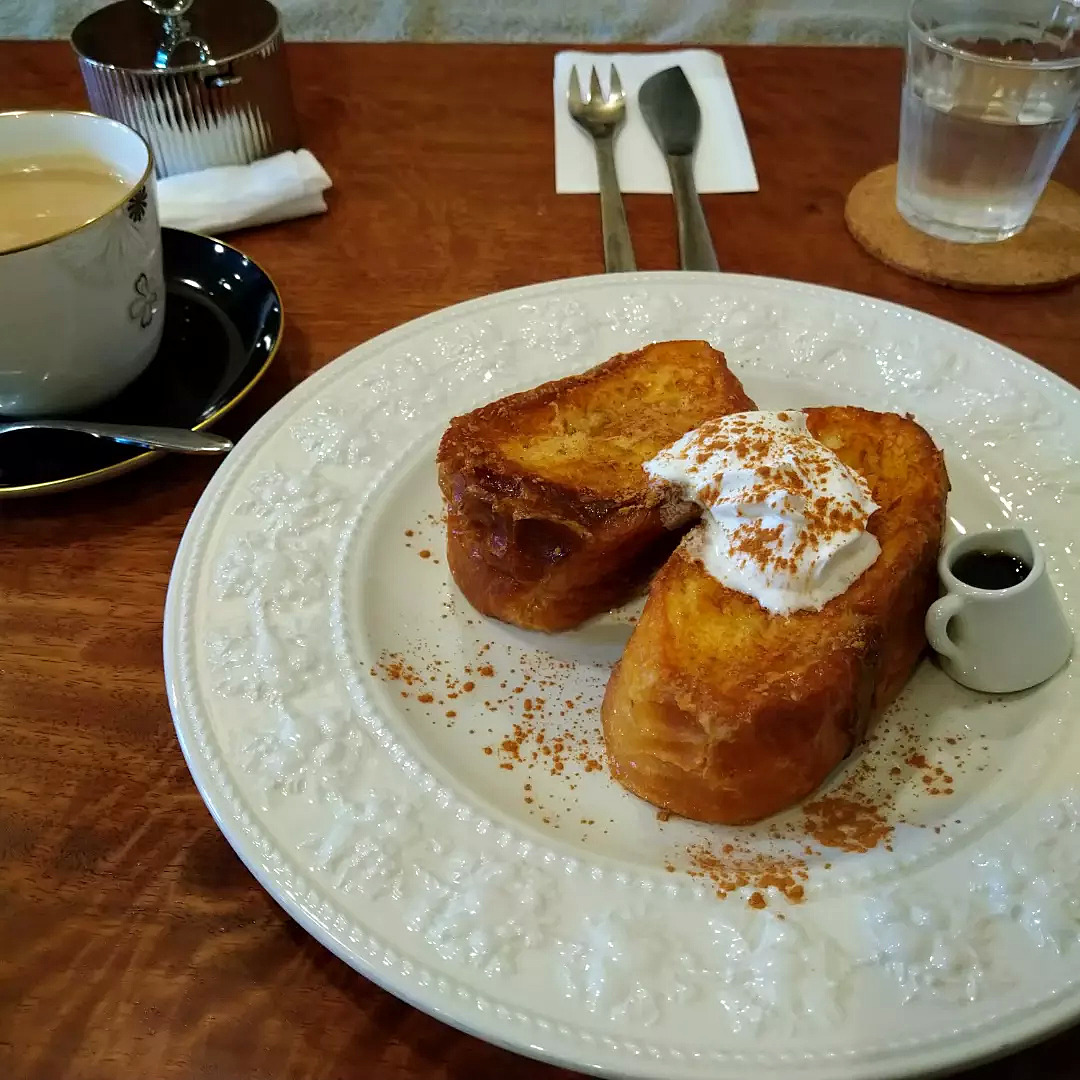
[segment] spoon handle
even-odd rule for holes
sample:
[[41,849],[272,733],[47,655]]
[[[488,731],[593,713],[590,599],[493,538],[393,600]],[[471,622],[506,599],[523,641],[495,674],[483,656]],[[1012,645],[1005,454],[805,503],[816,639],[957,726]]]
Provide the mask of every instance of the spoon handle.
[[708,227],[694,181],[692,155],[670,155],[666,156],[675,200],[681,267],[684,270],[719,271],[719,265]]
[[0,423],[0,434],[10,431],[25,430],[60,430],[81,433],[125,444],[154,449],[169,450],[184,453],[225,453],[232,449],[232,442],[227,438],[210,433],[193,431],[187,429],[62,420],[42,420],[26,419]]

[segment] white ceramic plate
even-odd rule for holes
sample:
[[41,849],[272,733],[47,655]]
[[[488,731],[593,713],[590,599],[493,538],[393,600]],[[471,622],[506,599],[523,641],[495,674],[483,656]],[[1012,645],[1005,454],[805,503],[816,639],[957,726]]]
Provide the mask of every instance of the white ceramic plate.
[[[997,700],[960,689],[927,661],[868,744],[826,784],[833,794],[874,803],[892,830],[870,851],[827,848],[799,809],[753,831],[666,820],[616,786],[601,767],[596,714],[608,667],[630,627],[626,611],[558,638],[524,634],[479,618],[455,592],[444,563],[433,453],[448,418],[499,395],[574,371],[654,339],[704,337],[720,347],[763,408],[844,402],[913,413],[947,451],[953,530],[1023,521],[1039,539],[1073,626],[1080,592],[1080,394],[1057,378],[988,340],[906,309],[826,289],[761,278],[681,273],[616,275],[552,283],[474,301],[414,322],[361,346],[306,381],[260,421],[221,467],[195,511],[177,557],[164,620],[167,681],[179,739],[201,793],[230,842],[265,887],[310,932],[364,975],[450,1024],[526,1054],[596,1073],[665,1078],[858,1078],[921,1075],[998,1053],[1065,1023],[1080,1013],[1080,760],[1073,669],[1031,692]],[[806,890],[801,904],[766,886],[765,863],[778,865]]]

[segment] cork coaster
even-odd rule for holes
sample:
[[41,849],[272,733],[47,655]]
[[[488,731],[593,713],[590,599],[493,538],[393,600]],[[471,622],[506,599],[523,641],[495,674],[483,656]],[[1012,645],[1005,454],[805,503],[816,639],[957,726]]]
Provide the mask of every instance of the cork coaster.
[[906,273],[939,284],[975,291],[1025,291],[1043,289],[1080,278],[1080,194],[1051,180],[1027,227],[1019,234],[999,243],[959,244],[932,237],[913,228],[900,216],[895,203],[896,165],[892,164],[868,174],[853,187],[846,202],[845,219],[850,233],[872,256]]

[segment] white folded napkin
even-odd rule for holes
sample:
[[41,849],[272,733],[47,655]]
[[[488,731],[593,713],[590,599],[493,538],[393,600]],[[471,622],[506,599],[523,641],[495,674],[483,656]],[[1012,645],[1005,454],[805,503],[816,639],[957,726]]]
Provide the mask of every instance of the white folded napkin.
[[583,93],[587,95],[591,68],[595,65],[604,90],[608,90],[611,64],[616,65],[627,99],[626,120],[615,141],[616,166],[621,189],[625,192],[648,193],[669,193],[671,189],[666,163],[648,129],[637,103],[637,89],[650,75],[673,66],[682,66],[697,98],[702,118],[701,136],[695,157],[695,179],[699,192],[745,192],[758,190],[757,176],[733,90],[722,58],[712,51],[697,49],[646,53],[593,53],[565,51],[556,55],[554,73],[554,100],[556,191],[560,193],[586,193],[599,191],[592,140],[569,116],[566,98],[571,69],[576,65]]
[[162,225],[202,233],[219,233],[324,212],[327,207],[322,193],[331,186],[331,179],[310,151],[302,150],[283,153],[245,165],[215,167],[195,172],[165,177],[158,182],[159,217]]

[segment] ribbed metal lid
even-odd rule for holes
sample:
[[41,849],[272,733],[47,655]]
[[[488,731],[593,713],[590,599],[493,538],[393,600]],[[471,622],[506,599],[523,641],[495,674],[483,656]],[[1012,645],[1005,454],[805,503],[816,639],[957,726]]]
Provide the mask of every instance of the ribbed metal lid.
[[140,73],[173,73],[214,67],[256,50],[272,37],[279,27],[279,12],[268,0],[119,0],[85,17],[72,32],[71,42],[80,56],[94,63]]

